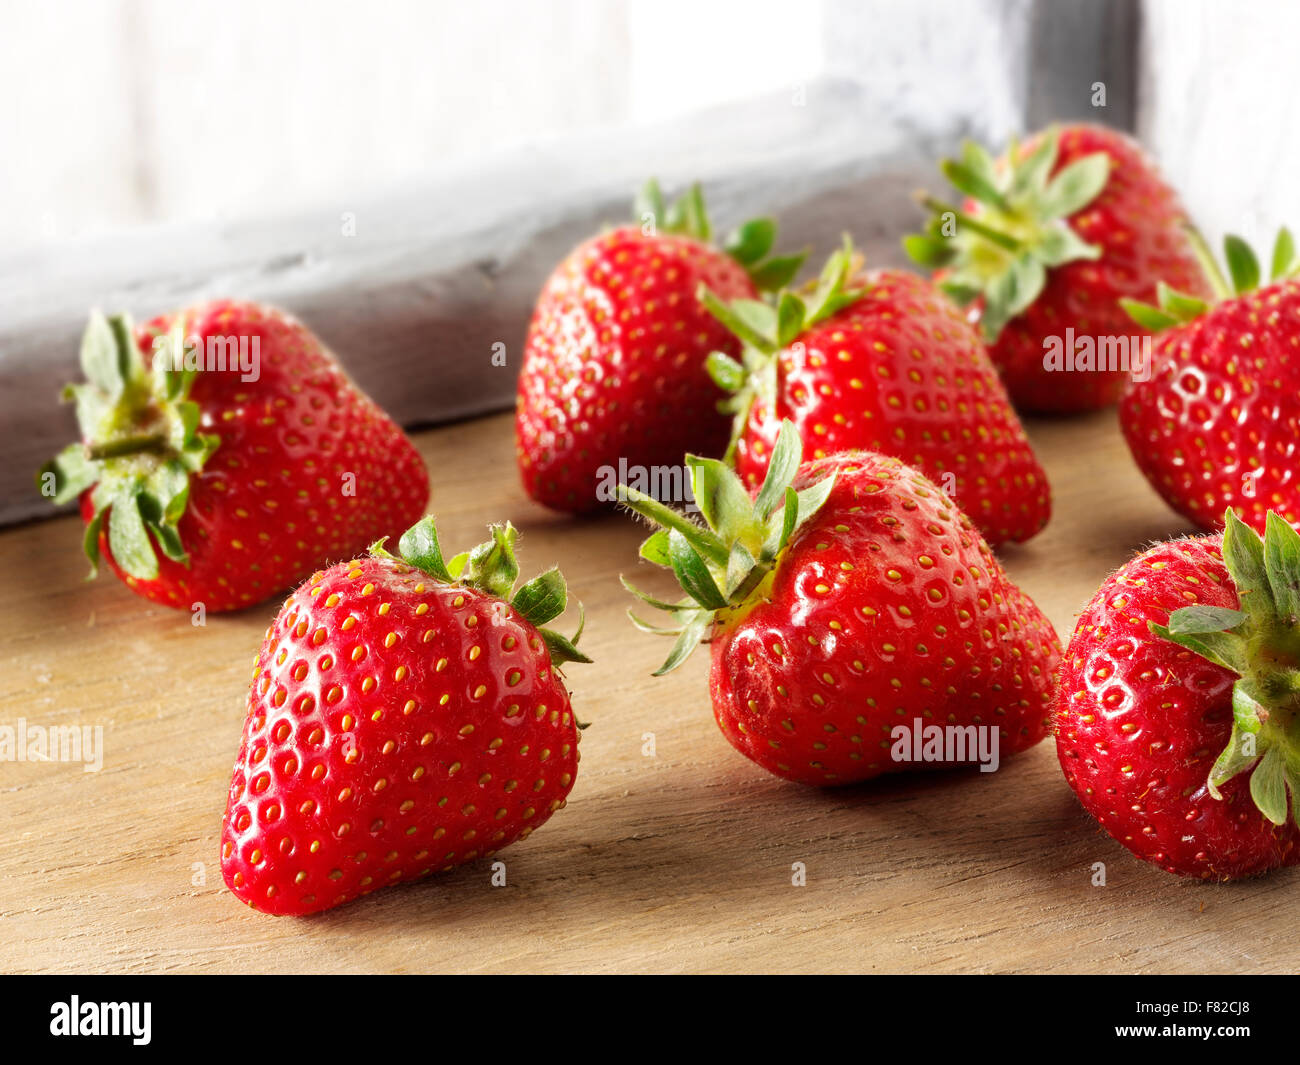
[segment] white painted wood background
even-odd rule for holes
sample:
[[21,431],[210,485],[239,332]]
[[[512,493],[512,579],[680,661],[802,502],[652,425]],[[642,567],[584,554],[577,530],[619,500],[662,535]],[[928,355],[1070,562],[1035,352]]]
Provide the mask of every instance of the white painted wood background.
[[314,206],[342,209],[416,175],[434,175],[526,141],[608,126],[655,122],[809,79],[822,68],[821,5],[752,0],[744,4],[662,0],[494,0],[493,4],[446,0],[316,0],[296,4],[279,0],[5,0],[0,5],[0,195],[9,245],[92,235],[143,222],[243,218]]
[[1266,253],[1278,226],[1285,223],[1300,233],[1300,114],[1296,113],[1300,90],[1296,77],[1297,50],[1300,45],[1300,4],[1292,0],[1146,0],[1139,53],[1138,136],[1151,148],[1183,195],[1191,213],[1208,233],[1239,232]]
[[[470,4],[457,0],[316,0],[311,4],[274,0],[6,0],[0,7],[0,190],[8,249],[121,230],[142,223],[236,219],[307,206],[346,207],[411,176],[437,173],[523,142],[602,127],[665,121],[712,105],[785,89],[827,74],[858,79],[890,117],[940,139],[968,131],[999,140],[1020,124],[1031,85],[1024,60],[1031,0],[533,0]],[[1208,229],[1264,232],[1285,217],[1300,223],[1293,176],[1300,167],[1300,139],[1295,138],[1293,60],[1300,29],[1300,5],[1290,0],[1141,0],[1139,129]]]

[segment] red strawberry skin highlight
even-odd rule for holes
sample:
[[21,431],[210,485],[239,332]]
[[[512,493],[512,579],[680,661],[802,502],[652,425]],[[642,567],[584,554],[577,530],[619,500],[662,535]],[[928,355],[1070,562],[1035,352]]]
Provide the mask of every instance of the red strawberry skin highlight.
[[[199,408],[198,430],[220,440],[201,470],[190,473],[188,502],[176,528],[189,557],[188,566],[157,551],[157,577],[151,580],[130,575],[113,557],[109,539],[114,510],[108,509],[98,537],[99,554],[131,589],[157,603],[187,609],[199,601],[210,612],[234,610],[258,603],[301,580],[325,560],[353,555],[381,537],[398,535],[422,514],[429,496],[428,473],[410,440],[348,377],[305,327],[284,313],[258,304],[218,301],[155,319],[137,331],[138,346],[148,366],[155,340],[177,327],[206,347],[210,338],[246,338],[250,351],[257,350],[256,380],[244,380],[240,369],[203,370],[195,375],[189,397]],[[93,488],[79,498],[83,519],[89,524],[94,513]]]
[[305,914],[330,907],[386,886],[487,856],[528,835],[564,804],[576,774],[578,735],[569,697],[538,631],[505,601],[476,589],[438,581],[398,559],[368,556],[319,573],[291,595],[269,630],[258,658],[222,832],[221,870],[229,887],[242,901],[268,914]]
[[1300,862],[1300,831],[1293,821],[1278,827],[1269,822],[1251,801],[1249,772],[1221,784],[1221,801],[1210,794],[1206,779],[1232,734],[1234,673],[1149,631],[1149,622],[1165,624],[1174,610],[1196,604],[1237,610],[1240,600],[1223,561],[1220,536],[1213,536],[1160,543],[1123,566],[1105,583],[1081,615],[1063,660],[1054,716],[1058,756],[1067,780],[1084,806],[1110,835],[1139,857],[1173,873],[1208,881],[1253,875]]
[[865,286],[865,294],[832,317],[812,327],[777,355],[776,409],[757,396],[735,448],[735,469],[751,489],[761,482],[783,418],[793,421],[813,458],[848,450],[872,450],[895,456],[943,486],[945,474],[952,475],[952,495],[993,544],[1030,539],[1048,523],[1051,510],[1049,484],[978,335],[958,310],[923,278],[906,271],[884,270],[872,272],[854,282]]
[[[759,604],[714,630],[710,684],[715,716],[724,735],[742,753],[778,776],[810,784],[850,783],[917,766],[891,760],[891,729],[919,717],[927,723],[997,726],[1004,756],[1032,747],[1047,735],[1054,673],[1061,649],[1053,628],[1034,603],[1008,579],[975,528],[936,487],[896,460],[869,452],[814,460],[802,466],[793,486],[800,490],[836,471],[838,477],[827,501],[788,545]],[[920,764],[921,768],[950,768],[946,763]]]
[[1155,337],[1150,380],[1130,383],[1120,403],[1120,422],[1134,459],[1162,498],[1179,513],[1206,531],[1219,527],[1225,507],[1231,506],[1249,526],[1263,531],[1266,512],[1276,510],[1292,523],[1300,522],[1300,477],[1297,472],[1300,438],[1300,283],[1288,280],[1221,301],[1188,323],[1165,330]]
[[[1062,127],[1056,174],[1076,160],[1100,151],[1110,157],[1110,176],[1099,196],[1066,220],[1080,238],[1102,250],[1098,260],[1076,259],[1050,269],[1042,294],[1020,315],[1010,320],[988,349],[1017,405],[1028,410],[1071,413],[1115,404],[1130,375],[1121,371],[1054,373],[1044,369],[1045,337],[1063,336],[1070,326],[1077,336],[1140,338],[1147,333],[1132,321],[1117,302],[1123,297],[1147,302],[1155,299],[1157,283],[1162,280],[1188,294],[1205,295],[1210,291],[1182,228],[1187,215],[1177,195],[1134,141],[1123,134],[1094,124]],[[971,319],[978,322],[981,313],[976,305]],[[1032,151],[1033,140],[1023,150]]]
[[740,344],[699,304],[695,294],[701,283],[729,298],[757,298],[757,292],[744,267],[716,248],[689,237],[666,234],[648,236],[639,228],[625,226],[580,245],[556,270],[542,290],[527,337],[519,386],[516,426],[518,466],[528,496],[559,511],[592,511],[604,505],[597,495],[600,468],[625,462],[646,467],[679,465],[685,452],[720,455],[728,443],[728,419],[716,409],[721,396],[705,369],[705,360],[714,349],[736,354]]

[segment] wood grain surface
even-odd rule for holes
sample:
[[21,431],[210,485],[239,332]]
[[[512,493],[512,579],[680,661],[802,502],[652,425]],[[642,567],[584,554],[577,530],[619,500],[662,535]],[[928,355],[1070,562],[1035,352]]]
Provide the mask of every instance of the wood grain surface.
[[[511,518],[520,528],[524,573],[558,562],[589,611],[584,646],[597,664],[567,671],[584,734],[583,761],[568,806],[528,840],[502,853],[508,883],[494,888],[484,861],[306,919],[269,918],[247,909],[224,889],[217,861],[219,830],[253,656],[279,601],[194,627],[186,615],[150,605],[107,576],[87,585],[75,517],[0,532],[5,594],[0,610],[0,724],[103,726],[103,770],[65,763],[0,762],[0,970],[8,972],[666,971],[671,972],[1293,972],[1300,961],[1296,935],[1261,933],[1260,914],[1290,912],[1300,869],[1228,886],[1183,881],[1136,860],[1097,828],[1065,785],[1050,741],[986,774],[967,771],[896,777],[849,789],[815,790],[774,779],[729,748],[711,719],[703,654],[666,679],[650,677],[667,645],[630,627],[618,573],[633,571],[642,530],[622,515],[574,522],[528,503],[515,480],[509,415],[426,431],[416,439],[430,466],[442,541],[454,551],[477,541],[486,522]],[[1009,573],[1042,605],[1063,637],[1106,573],[1149,540],[1189,531],[1145,485],[1108,414],[1029,425],[1055,490],[1054,521],[1033,543],[1002,552]],[[806,866],[806,887],[792,885],[794,862]],[[1097,862],[1105,863],[1106,886],[1093,886]]]

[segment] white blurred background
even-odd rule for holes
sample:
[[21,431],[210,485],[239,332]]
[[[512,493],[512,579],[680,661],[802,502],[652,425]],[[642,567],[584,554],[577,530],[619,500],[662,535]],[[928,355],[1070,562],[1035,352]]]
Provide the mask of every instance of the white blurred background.
[[[867,87],[882,113],[940,144],[968,131],[999,142],[1024,122],[1051,71],[1036,70],[1028,50],[1029,25],[1059,9],[1094,6],[1070,0],[747,0],[496,0],[492,5],[454,0],[317,0],[311,4],[269,0],[86,0],[67,2],[0,0],[0,191],[8,249],[109,233],[144,223],[225,220],[371,197],[398,182],[468,165],[518,143],[611,127],[668,121],[716,104],[787,90],[822,76],[849,76]],[[1137,4],[1135,125],[1206,229],[1260,235],[1284,220],[1300,223],[1294,174],[1300,171],[1300,138],[1294,137],[1294,49],[1300,34],[1300,4],[1280,0],[1133,0]],[[1064,72],[1087,94],[1089,70]]]

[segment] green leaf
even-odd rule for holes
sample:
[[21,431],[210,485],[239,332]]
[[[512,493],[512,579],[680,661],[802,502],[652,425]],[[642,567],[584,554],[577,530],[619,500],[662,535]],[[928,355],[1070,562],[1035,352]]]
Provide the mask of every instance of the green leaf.
[[775,241],[777,229],[775,222],[769,218],[758,218],[746,222],[731,233],[724,243],[724,249],[733,259],[746,266],[758,263],[771,249]]
[[653,675],[662,676],[672,671],[688,658],[714,624],[712,614],[702,613],[693,618],[682,630],[672,650],[664,663]]
[[799,516],[800,502],[798,494],[793,487],[788,487],[785,492],[785,498],[782,513],[782,521],[780,531],[774,548],[771,553],[774,557],[788,544],[799,523]]
[[1271,281],[1277,281],[1291,276],[1297,268],[1294,239],[1288,228],[1282,227],[1279,231],[1274,245],[1271,266]]
[[1086,242],[1067,226],[1058,224],[1045,231],[1034,253],[1039,262],[1047,266],[1055,266],[1074,261],[1099,259],[1101,252],[1100,246]]
[[543,628],[538,631],[548,648],[553,665],[560,666],[570,662],[591,663],[592,659],[578,649],[575,643],[554,630],[547,628]]
[[113,403],[106,394],[93,384],[68,384],[61,392],[61,401],[74,403],[77,422],[84,435],[88,435],[103,422],[107,413],[113,409]]
[[1001,192],[987,177],[961,162],[950,160],[943,160],[940,165],[942,172],[952,185],[967,196],[1008,213],[1011,209]]
[[625,576],[620,575],[620,581],[626,590],[647,604],[657,609],[673,613],[683,609],[690,610],[697,609],[696,604],[691,600],[685,600],[674,603],[663,600],[646,593],[634,586]]
[[802,438],[790,419],[783,419],[771,456],[763,484],[754,502],[754,512],[760,521],[766,521],[779,501],[783,499],[786,490],[792,483],[802,460]]
[[[188,505],[189,491],[189,480],[186,476],[178,490],[166,501],[162,516],[163,523],[174,527],[178,524]],[[180,465],[174,463],[170,465]],[[185,467],[180,467],[183,471]]]
[[174,525],[149,521],[146,525],[166,557],[185,566],[189,564],[189,557],[182,544],[178,531]]
[[1012,194],[1017,197],[1038,197],[1042,190],[1046,189],[1048,181],[1055,167],[1059,152],[1059,130],[1054,129],[1041,137],[1032,151],[1018,160],[1014,166],[1012,185]]
[[1250,794],[1260,812],[1275,825],[1286,824],[1288,817],[1284,750],[1278,746],[1271,746],[1263,754],[1250,779]]
[[680,203],[685,233],[706,244],[711,240],[712,232],[700,184],[694,182],[682,197]]
[[725,597],[729,603],[731,598],[753,573],[757,565],[757,561],[745,544],[738,540],[731,547],[724,583]]
[[1041,216],[1048,219],[1068,217],[1076,213],[1093,201],[1106,186],[1110,171],[1110,157],[1103,152],[1097,152],[1077,160],[1062,168],[1048,184],[1040,204]]
[[814,515],[826,502],[834,487],[836,480],[836,474],[831,474],[808,488],[797,492],[798,508],[796,522],[796,529],[801,526]]
[[852,246],[846,235],[843,245],[830,255],[824,264],[818,280],[818,298],[824,298],[823,294],[831,292],[843,286],[849,274],[852,264]]
[[738,392],[745,386],[747,379],[746,371],[739,362],[722,352],[714,351],[709,354],[706,360],[706,369],[714,383],[727,392]]
[[1122,308],[1135,323],[1150,332],[1158,333],[1169,327],[1180,324],[1179,319],[1157,307],[1129,298],[1121,298],[1118,302]]
[[691,475],[693,496],[703,518],[717,533],[721,543],[726,544],[747,534],[753,527],[753,502],[734,470],[719,460],[687,455],[685,461]]
[[1149,621],[1149,628],[1154,634],[1188,649],[1211,661],[1240,675],[1248,671],[1248,653],[1246,643],[1241,637],[1224,632],[1175,634],[1165,626]]
[[1192,225],[1185,223],[1183,227],[1186,238],[1207,282],[1217,300],[1227,299],[1233,295],[1232,289],[1202,234]]
[[640,557],[657,565],[670,566],[668,547],[669,529],[658,529],[648,537],[641,545],[639,551]]
[[1292,762],[1284,760],[1284,775],[1287,789],[1290,795],[1292,815],[1292,820],[1300,822],[1300,767]]
[[80,358],[82,370],[89,382],[110,396],[118,396],[125,384],[127,375],[122,354],[119,350],[119,331],[100,311],[93,311],[81,341]]
[[1007,306],[1009,318],[1015,318],[1031,305],[1041,293],[1046,283],[1046,268],[1036,257],[1025,255],[1015,261],[1008,275],[1013,281],[1012,290]]
[[938,269],[950,263],[958,252],[949,240],[924,234],[913,234],[904,237],[902,243],[905,253],[917,264],[928,269]]
[[489,525],[490,539],[469,550],[467,563],[460,577],[461,581],[472,585],[500,598],[508,600],[520,571],[513,548],[519,534],[509,522],[502,525]]
[[791,291],[783,291],[778,302],[776,336],[777,344],[784,348],[794,341],[804,330],[806,309],[802,300]]
[[1265,566],[1277,613],[1286,623],[1293,625],[1300,623],[1300,535],[1278,513],[1271,511],[1267,515],[1264,542]]
[[108,545],[113,559],[123,571],[140,580],[155,580],[158,575],[158,562],[141,515],[134,487],[126,486],[115,494],[108,516]]
[[75,500],[88,488],[97,482],[100,476],[100,464],[88,458],[82,444],[73,444],[68,446],[55,457],[43,465],[37,474],[37,485],[44,490],[45,474],[53,474],[54,495],[48,497],[56,504],[61,505]]
[[97,510],[87,524],[83,534],[83,551],[90,563],[90,570],[87,576],[88,580],[93,579],[97,576],[100,557],[99,540],[105,513],[103,510]]
[[431,515],[421,519],[404,533],[399,540],[399,553],[405,561],[423,571],[443,581],[451,582],[454,578],[444,561],[436,531],[435,520]]
[[513,596],[512,606],[536,627],[541,627],[564,613],[567,602],[567,585],[558,568],[553,568],[523,584]]
[[954,276],[949,276],[939,283],[938,287],[954,302],[960,307],[965,307],[983,294],[982,289],[977,286],[968,284]]
[[[628,610],[627,615],[637,629],[648,634],[663,636],[669,635],[676,636],[682,632],[687,622],[670,627],[656,626],[645,621],[636,615],[632,610]],[[699,613],[698,605],[694,611]],[[712,613],[708,612],[711,618]]]
[[669,535],[669,556],[674,573],[685,591],[699,604],[709,610],[725,609],[728,605],[706,564],[690,543],[674,529]]
[[990,185],[996,185],[998,181],[996,164],[985,148],[976,142],[968,139],[961,145],[961,163],[969,171]]
[[188,471],[182,463],[173,460],[161,464],[154,469],[145,480],[141,494],[142,513],[147,520],[163,523],[174,524],[183,514],[188,501],[189,485]]
[[986,304],[983,317],[985,325],[994,337],[1000,332],[1003,326],[1024,311],[1040,294],[1046,282],[1046,270],[1042,263],[1029,254],[1023,254],[1015,260],[1007,270],[994,279],[986,293]]
[[652,497],[621,484],[616,489],[618,501],[625,504],[654,523],[679,533],[705,557],[719,565],[724,565],[728,554],[728,549],[714,532],[697,525]]
[[665,203],[660,186],[656,179],[650,178],[638,192],[634,206],[636,220],[640,223],[648,214],[653,220],[653,224],[656,229],[664,228],[666,223],[666,214]]
[[1207,787],[1214,799],[1222,800],[1220,789],[1222,785],[1248,769],[1256,763],[1260,756],[1256,747],[1256,754],[1245,754],[1246,745],[1242,730],[1234,724],[1230,740],[1216,760],[1208,776]]
[[752,283],[760,292],[774,292],[791,284],[806,258],[806,252],[790,255],[770,258],[749,272]]
[[759,301],[747,300],[724,301],[701,283],[697,292],[697,298],[715,319],[743,342],[761,351],[774,351],[777,347],[775,334],[776,320],[775,311],[768,305]]
[[1161,280],[1157,285],[1157,296],[1159,305],[1162,309],[1171,314],[1180,322],[1190,322],[1207,311],[1208,305],[1205,301],[1174,289]]
[[1232,576],[1241,605],[1258,624],[1265,624],[1277,613],[1267,571],[1263,541],[1256,531],[1241,520],[1230,507],[1225,513],[1222,551],[1225,564]]
[[1250,690],[1252,684],[1245,678],[1241,678],[1234,684],[1232,702],[1234,722],[1237,729],[1242,733],[1257,734],[1261,732],[1263,722],[1269,715],[1267,710]]
[[1260,276],[1260,267],[1254,252],[1243,239],[1230,233],[1224,240],[1225,257],[1235,293],[1239,294],[1255,290],[1259,286]]
[[1216,633],[1235,628],[1245,620],[1246,615],[1238,610],[1201,604],[1175,610],[1171,615],[1168,624],[1168,629],[1174,636],[1193,634]]
[[852,277],[854,250],[851,240],[846,233],[841,248],[830,256],[824,266],[815,290],[808,299],[804,323],[805,329],[828,319],[863,296],[866,287],[852,287],[849,283]]

